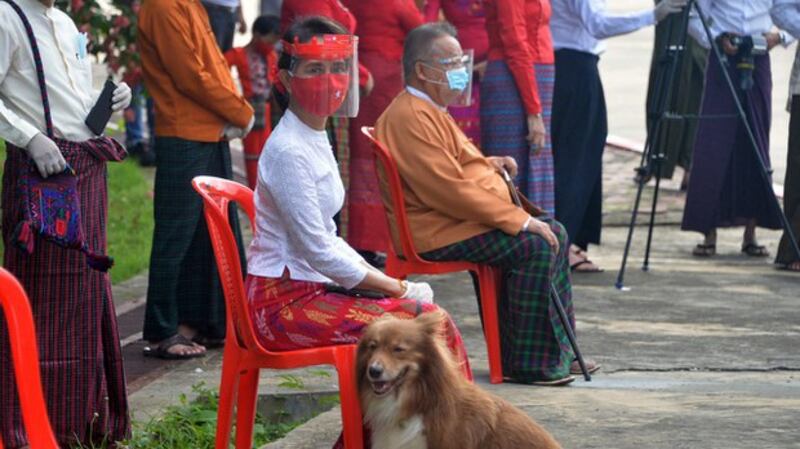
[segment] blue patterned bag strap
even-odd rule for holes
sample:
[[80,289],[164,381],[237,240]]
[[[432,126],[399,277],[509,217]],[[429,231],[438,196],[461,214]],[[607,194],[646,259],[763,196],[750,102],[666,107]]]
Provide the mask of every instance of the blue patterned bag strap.
[[52,139],[54,137],[53,126],[48,96],[45,82],[45,78],[42,61],[37,42],[31,25],[27,17],[20,7],[12,0],[1,0],[6,2],[16,11],[22,22],[27,33],[33,55],[43,105],[47,136]]

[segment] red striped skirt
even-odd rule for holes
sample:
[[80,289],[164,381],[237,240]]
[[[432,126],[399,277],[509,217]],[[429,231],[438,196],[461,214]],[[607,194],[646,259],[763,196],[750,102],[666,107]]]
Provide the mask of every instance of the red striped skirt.
[[[122,359],[109,275],[89,268],[82,252],[62,248],[36,236],[32,255],[20,250],[12,242],[12,232],[22,216],[22,208],[17,191],[20,171],[29,167],[29,160],[22,150],[9,146],[3,179],[2,200],[2,232],[5,245],[4,266],[20,280],[30,298],[37,335],[43,388],[51,422],[59,443],[65,445],[79,441],[83,443],[120,440],[128,437],[130,425]],[[96,143],[76,143],[57,140],[62,153],[77,174],[83,232],[90,249],[97,253],[106,254],[107,191],[105,161],[91,155],[88,147],[98,151]],[[5,323],[0,319],[0,430],[6,447],[14,448],[27,444],[19,409]]]
[[[387,314],[403,319],[411,319],[422,313],[438,310],[438,306],[417,301],[391,298],[381,299],[358,298],[326,291],[324,284],[297,280],[269,278],[248,275],[245,286],[250,303],[250,315],[260,342],[265,348],[276,351],[282,351],[338,344],[355,344],[366,326],[376,319]],[[461,365],[468,378],[472,377],[463,340],[455,324],[449,316],[444,326],[447,345]]]

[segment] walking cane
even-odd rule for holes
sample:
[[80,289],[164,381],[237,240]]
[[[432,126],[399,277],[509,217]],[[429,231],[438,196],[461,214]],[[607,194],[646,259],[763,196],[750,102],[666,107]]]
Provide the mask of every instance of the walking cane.
[[[578,345],[575,335],[564,308],[557,290],[552,282],[550,282],[550,301],[555,307],[561,323],[567,334],[571,346],[577,359],[586,382],[591,381],[591,376],[586,366]],[[514,203],[519,207],[523,207],[515,186],[508,172],[503,167],[502,175],[509,188]]]

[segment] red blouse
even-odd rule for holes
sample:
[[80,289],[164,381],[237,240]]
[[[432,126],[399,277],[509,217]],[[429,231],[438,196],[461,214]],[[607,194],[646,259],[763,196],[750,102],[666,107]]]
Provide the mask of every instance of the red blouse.
[[402,57],[404,39],[410,31],[423,23],[423,16],[416,6],[414,0],[384,0],[375,3],[361,0],[352,0],[347,3],[358,22],[356,32],[359,37],[359,51],[382,52],[386,58],[400,61]]
[[487,29],[489,37],[489,60],[505,60],[514,78],[527,113],[538,113],[542,111],[533,65],[537,63],[550,64],[555,63],[549,24],[551,9],[549,0],[485,0]]
[[445,19],[451,23],[458,31],[458,39],[464,49],[473,49],[475,62],[478,63],[486,60],[489,47],[485,17],[484,0],[428,0],[425,6],[425,17],[428,22],[438,21],[440,9],[443,11]]
[[[281,8],[281,29],[284,33],[294,21],[295,19],[308,16],[322,16],[334,20],[343,26],[351,33],[355,34],[356,24],[356,20],[352,13],[342,4],[340,0],[283,0]],[[370,75],[368,70],[364,66],[359,64],[359,85],[365,86]]]

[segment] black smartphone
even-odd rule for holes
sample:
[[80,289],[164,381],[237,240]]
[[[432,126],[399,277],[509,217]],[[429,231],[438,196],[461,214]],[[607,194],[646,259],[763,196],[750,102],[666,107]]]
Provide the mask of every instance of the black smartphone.
[[109,120],[112,114],[112,104],[113,94],[117,86],[109,77],[106,81],[98,99],[86,118],[85,123],[90,130],[96,135],[102,135]]

